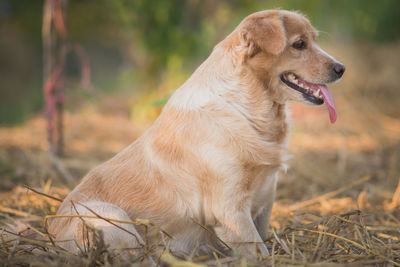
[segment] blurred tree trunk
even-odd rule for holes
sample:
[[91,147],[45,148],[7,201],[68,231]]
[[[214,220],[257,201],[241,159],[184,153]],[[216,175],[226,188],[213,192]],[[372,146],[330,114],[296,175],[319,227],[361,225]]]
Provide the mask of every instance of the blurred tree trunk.
[[68,0],[45,0],[43,8],[43,21],[42,28],[43,50],[43,76],[44,88],[45,106],[47,123],[48,139],[50,147],[50,151],[58,155],[62,155],[63,151],[63,107],[65,87],[65,83],[64,70],[65,60],[68,48],[66,27],[65,22]]

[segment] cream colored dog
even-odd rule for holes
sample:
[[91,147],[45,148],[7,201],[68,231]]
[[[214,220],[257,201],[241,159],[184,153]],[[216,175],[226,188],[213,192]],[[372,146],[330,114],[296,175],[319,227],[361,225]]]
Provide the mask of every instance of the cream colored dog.
[[[71,214],[92,215],[129,221],[139,218],[148,219],[174,237],[167,241],[172,252],[184,254],[192,254],[204,250],[230,248],[237,252],[251,256],[268,254],[268,249],[263,242],[268,236],[268,226],[277,183],[277,172],[285,165],[288,131],[287,102],[292,100],[311,105],[327,105],[331,121],[336,121],[336,112],[332,96],[325,84],[339,80],[346,69],[317,45],[317,33],[306,18],[299,13],[277,10],[259,12],[246,17],[232,33],[216,46],[209,57],[173,95],[152,127],[133,143],[114,157],[88,173],[81,182],[66,198],[57,212],[62,215]],[[87,224],[103,231],[105,241],[112,247],[139,247],[145,238],[143,228],[121,223],[117,227],[101,219],[85,218]],[[52,219],[49,230],[58,241],[73,240],[59,244],[68,250],[77,251],[85,242],[82,229],[82,220],[77,218]],[[218,237],[203,229],[199,224],[204,225]]]

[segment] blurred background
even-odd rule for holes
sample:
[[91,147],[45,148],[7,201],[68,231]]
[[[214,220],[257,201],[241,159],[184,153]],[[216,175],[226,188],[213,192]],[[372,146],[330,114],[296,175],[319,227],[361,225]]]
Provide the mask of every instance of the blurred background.
[[[265,9],[278,8],[302,11],[320,32],[320,44],[329,53],[346,65],[347,70],[342,81],[331,86],[338,112],[338,121],[331,126],[326,108],[311,108],[292,103],[293,122],[290,149],[294,156],[290,164],[292,168],[282,178],[278,198],[282,203],[304,200],[347,184],[366,175],[372,176],[369,183],[349,194],[356,200],[361,194],[382,200],[395,190],[400,174],[400,1],[394,0],[289,0],[285,1],[219,0],[169,0],[99,0],[63,1],[64,22],[58,22],[60,31],[53,38],[54,50],[61,49],[63,40],[76,47],[64,53],[63,84],[64,152],[58,163],[48,159],[47,152],[49,148],[46,130],[44,86],[49,75],[46,71],[46,49],[43,43],[43,17],[46,1],[18,0],[0,0],[0,163],[1,191],[8,191],[23,183],[41,187],[50,181],[55,184],[66,184],[69,176],[78,181],[87,170],[112,156],[137,138],[156,117],[172,92],[184,82],[202,61],[207,58],[213,47],[235,28],[244,17],[253,12]],[[61,60],[57,53],[52,60],[56,63]],[[301,189],[291,192],[292,184]]]
[[[170,96],[208,56],[215,45],[231,32],[244,17],[255,11],[274,8],[297,10],[305,14],[320,32],[319,43],[327,52],[346,65],[346,72],[341,82],[330,85],[338,112],[338,122],[330,124],[326,106],[317,108],[291,103],[292,123],[289,147],[292,157],[289,171],[281,174],[270,226],[278,234],[266,242],[273,256],[271,262],[303,266],[307,264],[348,263],[355,266],[383,265],[394,266],[400,258],[400,0],[262,0],[21,0],[0,0],[0,225],[15,225],[18,233],[28,224],[43,232],[43,217],[56,212],[59,203],[90,169],[110,158],[134,141],[155,119]],[[73,259],[78,263],[70,266],[90,265],[85,256],[79,260],[67,254],[49,251],[34,256],[22,240],[6,240],[1,229],[0,261],[9,265],[60,266]],[[88,257],[94,266],[102,266],[101,262],[115,259],[107,253]],[[244,266],[247,262],[240,258],[236,265]],[[301,231],[295,229],[312,229],[313,233]],[[331,233],[330,237],[322,235],[320,231]]]

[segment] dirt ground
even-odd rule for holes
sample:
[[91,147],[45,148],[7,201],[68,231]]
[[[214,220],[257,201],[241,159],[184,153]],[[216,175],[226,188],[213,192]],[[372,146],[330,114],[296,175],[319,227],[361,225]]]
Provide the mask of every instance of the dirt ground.
[[[159,257],[172,266],[223,265],[284,265],[343,266],[347,265],[400,266],[400,75],[400,44],[382,47],[332,47],[329,51],[346,64],[347,71],[342,82],[331,86],[338,111],[338,121],[331,126],[326,108],[312,108],[295,104],[291,105],[293,121],[290,145],[290,150],[293,155],[288,172],[281,174],[271,222],[271,237],[266,243],[272,255],[257,263],[239,256],[231,257],[218,256],[182,259],[167,253]],[[46,135],[46,123],[41,114],[36,115],[18,127],[0,127],[0,226],[16,225],[21,231],[28,222],[37,231],[43,232],[42,217],[56,212],[59,201],[38,194],[23,186],[27,185],[40,192],[62,199],[88,170],[109,158],[135,140],[149,124],[135,122],[129,115],[129,101],[117,94],[66,112],[65,117],[65,155],[60,158],[59,166],[65,167],[67,174],[48,157]],[[11,266],[17,264],[37,266],[82,265],[102,266],[111,264],[124,266],[129,264],[128,260],[116,258],[114,254],[99,245],[77,257],[63,252],[55,252],[49,243],[37,243],[35,238],[23,238],[11,233],[2,232],[0,243],[0,261]],[[26,247],[27,243],[46,252],[38,256]],[[71,176],[75,182],[68,184],[66,179]],[[135,258],[139,264],[147,264],[146,259],[142,262]]]

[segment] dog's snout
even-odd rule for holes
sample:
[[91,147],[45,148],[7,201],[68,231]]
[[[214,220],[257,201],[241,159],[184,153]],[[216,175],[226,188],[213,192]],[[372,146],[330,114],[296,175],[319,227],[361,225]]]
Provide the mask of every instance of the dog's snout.
[[336,78],[338,79],[342,77],[345,71],[345,66],[342,64],[338,63],[334,63],[333,66],[333,71]]

